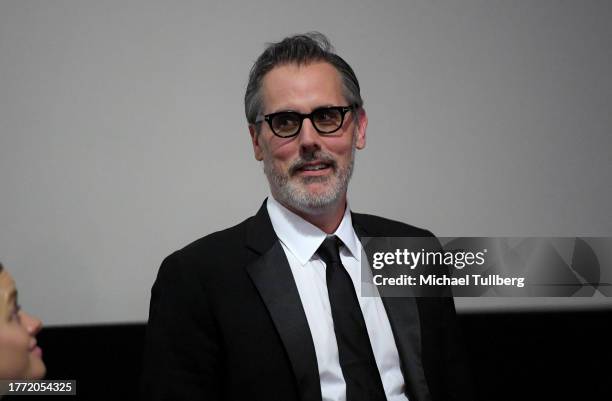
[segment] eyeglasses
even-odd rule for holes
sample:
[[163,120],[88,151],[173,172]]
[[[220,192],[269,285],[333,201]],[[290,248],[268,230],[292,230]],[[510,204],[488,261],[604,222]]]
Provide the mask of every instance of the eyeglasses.
[[291,111],[284,111],[265,115],[256,120],[256,123],[260,123],[264,120],[268,123],[273,133],[279,137],[286,138],[294,136],[298,134],[302,126],[303,121],[306,117],[310,119],[316,131],[320,134],[324,135],[331,134],[339,130],[343,125],[345,114],[355,109],[355,106],[337,106],[333,107],[324,107],[313,110],[309,115]]

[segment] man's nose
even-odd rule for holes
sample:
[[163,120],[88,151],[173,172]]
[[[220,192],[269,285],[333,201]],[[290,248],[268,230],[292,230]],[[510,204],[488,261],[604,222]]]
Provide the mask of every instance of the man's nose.
[[320,136],[313,125],[311,120],[308,118],[304,118],[301,129],[298,135],[298,138],[301,149],[306,150],[310,150],[314,148],[320,148]]
[[41,330],[42,324],[41,320],[22,311],[20,311],[20,318],[24,326],[29,334],[34,336]]

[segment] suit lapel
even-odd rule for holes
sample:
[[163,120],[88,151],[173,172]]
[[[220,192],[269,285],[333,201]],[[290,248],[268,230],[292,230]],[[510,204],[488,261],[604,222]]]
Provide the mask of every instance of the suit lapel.
[[282,246],[275,234],[264,202],[257,215],[253,217],[247,233],[247,245],[260,256],[246,267],[247,271],[261,296],[268,310],[285,348],[292,366],[302,401],[322,401],[318,369],[314,345],[306,317],[290,267]]
[[[400,359],[402,372],[405,380],[407,397],[412,401],[430,401],[431,397],[426,380],[422,363],[422,348],[421,329],[417,299],[406,297],[381,297],[384,306],[389,320]],[[367,229],[360,221],[359,215],[353,213],[352,217],[354,229],[362,244],[363,248],[367,252],[367,246],[364,242],[363,237],[385,235]]]

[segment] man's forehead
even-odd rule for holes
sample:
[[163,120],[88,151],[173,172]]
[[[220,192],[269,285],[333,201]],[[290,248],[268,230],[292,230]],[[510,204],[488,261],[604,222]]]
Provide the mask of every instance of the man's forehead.
[[276,66],[264,76],[262,83],[262,94],[264,105],[273,108],[279,106],[287,106],[287,103],[296,102],[298,106],[306,107],[310,105],[322,106],[336,104],[344,101],[341,78],[336,68],[327,62],[322,61],[303,64],[292,63]]

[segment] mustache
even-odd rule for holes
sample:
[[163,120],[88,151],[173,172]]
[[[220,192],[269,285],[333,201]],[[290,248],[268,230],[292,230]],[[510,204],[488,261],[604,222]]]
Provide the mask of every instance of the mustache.
[[329,165],[332,169],[336,170],[337,164],[336,160],[331,156],[327,154],[323,153],[316,154],[306,155],[306,157],[301,157],[293,162],[292,163],[289,168],[290,175],[294,174],[299,170],[303,168],[306,164],[319,163],[323,163]]

